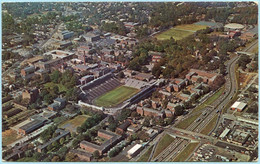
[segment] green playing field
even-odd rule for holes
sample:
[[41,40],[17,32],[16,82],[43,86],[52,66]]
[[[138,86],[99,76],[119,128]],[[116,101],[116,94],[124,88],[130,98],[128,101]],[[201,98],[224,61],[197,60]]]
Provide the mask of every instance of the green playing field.
[[139,91],[138,89],[130,87],[124,86],[119,86],[113,90],[97,98],[94,103],[95,105],[105,107],[109,107],[117,105],[121,103],[135,94]]

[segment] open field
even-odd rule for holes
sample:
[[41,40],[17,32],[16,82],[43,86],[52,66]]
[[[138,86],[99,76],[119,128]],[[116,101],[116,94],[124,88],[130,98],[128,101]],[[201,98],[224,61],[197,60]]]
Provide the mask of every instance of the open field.
[[201,132],[201,134],[203,134],[207,135],[215,126],[217,122],[218,115],[215,115],[212,120],[208,123],[206,127],[204,127],[204,128]]
[[203,29],[207,29],[205,28],[209,26],[203,25],[189,24],[185,24],[183,25],[179,25],[175,27],[175,29],[184,30],[188,30],[196,32],[197,31]]
[[67,89],[64,85],[60,84],[56,84],[52,82],[51,82],[44,84],[45,89],[46,88],[48,88],[52,89],[55,85],[58,86],[59,90],[59,92],[67,91]]
[[60,125],[59,124],[59,128],[63,128],[70,131],[71,132],[76,132],[77,127],[82,125],[84,122],[89,116],[87,115],[80,115],[78,116],[77,116],[74,118],[70,120],[66,121]]
[[175,39],[176,40],[180,40],[192,34],[198,30],[203,29],[204,29],[208,26],[201,25],[189,24],[185,24],[187,25],[183,25],[175,26],[175,27],[163,32],[158,34],[157,36],[156,34],[156,38],[159,40],[167,40],[171,38],[171,37]]
[[190,155],[198,145],[200,143],[190,143],[173,161],[176,162],[184,162]]
[[2,133],[2,142],[3,146],[5,146],[12,143],[21,138],[22,137],[18,136],[17,132],[11,129],[10,129],[8,130],[7,130],[3,132]]
[[119,104],[125,100],[136,94],[139,90],[138,89],[124,86],[120,86],[111,91],[106,93],[103,95],[99,97],[95,100],[95,105],[100,106],[107,107],[114,106]]
[[157,145],[157,147],[155,149],[153,157],[154,158],[157,156],[171,144],[175,139],[169,135],[167,134],[162,138],[161,139]]
[[31,157],[26,157],[22,158],[20,158],[20,159],[16,161],[18,162],[38,162],[35,158]]
[[154,146],[151,146],[137,161],[138,162],[147,162],[149,158],[151,153]]

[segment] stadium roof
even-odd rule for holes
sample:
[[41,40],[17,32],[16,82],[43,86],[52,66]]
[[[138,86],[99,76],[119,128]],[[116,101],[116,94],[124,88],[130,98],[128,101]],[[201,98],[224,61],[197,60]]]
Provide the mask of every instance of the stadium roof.
[[227,24],[223,27],[227,28],[234,29],[243,29],[244,27],[244,25],[235,23],[229,23],[231,24]]

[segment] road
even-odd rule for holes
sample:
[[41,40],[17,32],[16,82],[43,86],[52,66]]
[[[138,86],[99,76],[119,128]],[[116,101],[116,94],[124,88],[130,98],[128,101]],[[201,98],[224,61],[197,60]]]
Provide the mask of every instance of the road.
[[[217,123],[215,127],[217,127],[219,123],[220,117],[221,117],[223,108],[228,104],[233,97],[236,92],[237,88],[235,72],[235,68],[236,62],[239,58],[239,56],[237,55],[231,59],[227,64],[228,78],[227,76],[225,87],[225,94],[217,99],[211,106],[214,108],[208,109],[209,113],[208,111],[205,115],[201,114],[198,118],[197,121],[194,122],[185,129],[187,130],[198,133],[202,131],[215,116],[218,115],[218,118]],[[163,151],[158,156],[153,159],[153,161],[171,161],[177,156],[179,152],[184,149],[188,142],[187,140],[178,138],[174,141]],[[258,43],[258,39],[251,44],[242,51],[246,52]]]

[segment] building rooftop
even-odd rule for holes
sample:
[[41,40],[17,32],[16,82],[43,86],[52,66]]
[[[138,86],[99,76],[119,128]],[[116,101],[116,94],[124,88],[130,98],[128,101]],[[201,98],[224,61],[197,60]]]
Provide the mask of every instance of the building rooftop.
[[131,155],[132,154],[133,154],[143,146],[140,144],[136,144],[135,146],[130,149],[127,153]]
[[231,107],[231,108],[235,108],[241,110],[243,110],[246,105],[246,103],[236,101]]

